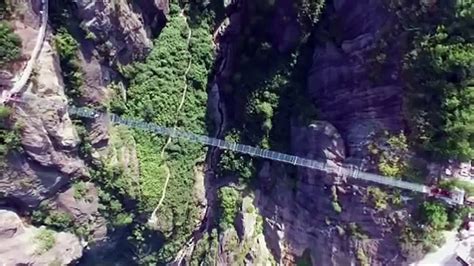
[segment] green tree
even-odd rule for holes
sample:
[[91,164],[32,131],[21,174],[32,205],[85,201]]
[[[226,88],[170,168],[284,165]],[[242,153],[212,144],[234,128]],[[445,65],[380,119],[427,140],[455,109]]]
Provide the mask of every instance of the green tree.
[[240,196],[238,192],[233,188],[228,187],[224,187],[218,190],[218,196],[220,204],[221,215],[220,220],[220,224],[221,228],[225,229],[233,226],[234,222],[238,209],[238,205],[240,202]]
[[445,228],[448,224],[448,214],[445,207],[442,205],[438,203],[428,202],[424,202],[421,206],[421,212],[422,222],[436,230],[441,230]]
[[19,37],[14,33],[12,28],[5,22],[0,22],[0,68],[4,66],[8,62],[15,60],[19,58],[21,54],[21,41]]
[[409,27],[418,29],[413,42],[413,48],[406,56],[405,66],[408,83],[408,109],[407,118],[411,123],[413,135],[422,150],[426,150],[432,153],[437,157],[453,157],[461,159],[471,159],[474,155],[474,37],[474,17],[468,15],[473,13],[473,6],[459,1],[450,1],[449,4],[440,4],[435,14],[428,13],[416,16],[409,13],[407,17],[415,17],[414,21],[410,21]]

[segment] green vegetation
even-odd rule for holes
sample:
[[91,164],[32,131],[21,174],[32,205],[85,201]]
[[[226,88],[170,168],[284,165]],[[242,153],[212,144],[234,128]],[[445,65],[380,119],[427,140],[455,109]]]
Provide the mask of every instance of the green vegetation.
[[[224,82],[221,87],[225,95],[224,99],[229,99],[226,105],[232,115],[230,127],[226,133],[226,138],[236,139],[240,142],[288,152],[290,137],[288,128],[291,128],[290,121],[294,117],[294,123],[306,123],[315,117],[316,112],[309,98],[305,93],[306,79],[306,74],[311,63],[311,46],[308,41],[309,30],[317,19],[324,1],[308,1],[304,0],[295,2],[295,9],[299,13],[299,21],[303,26],[303,32],[301,37],[289,51],[281,52],[274,45],[274,39],[266,30],[272,22],[274,7],[272,3],[249,2],[246,12],[248,17],[252,18],[250,22],[242,25],[241,33],[236,47],[237,53],[232,77]],[[248,158],[244,156],[233,156],[225,153],[221,162],[221,167],[227,175],[233,171],[247,183],[251,181],[249,176],[253,176],[261,160]]]
[[127,185],[126,181],[129,177],[123,176],[123,171],[117,167],[111,167],[108,165],[104,165],[99,169],[92,172],[92,181],[99,186],[98,192],[100,205],[99,208],[102,214],[106,219],[112,228],[125,226],[131,223],[135,215],[132,211],[126,210],[123,203],[126,199],[135,199],[136,195],[134,193],[135,191],[132,186]]
[[77,182],[72,185],[74,192],[74,197],[77,201],[78,200],[84,199],[87,194],[88,190],[87,189],[86,183],[82,181]]
[[[408,148],[407,140],[403,132],[401,132],[397,135],[392,135],[387,132],[384,132],[383,136],[378,136],[375,142],[369,144],[368,148],[371,155],[377,162],[378,169],[383,175],[388,176],[395,177],[399,177],[405,173],[408,167],[408,160],[407,156]],[[385,143],[378,143],[382,141]]]
[[469,212],[469,208],[455,208],[447,209],[444,204],[435,202],[426,201],[420,206],[417,214],[414,220],[418,222],[417,224],[408,224],[402,228],[400,240],[402,249],[406,257],[413,260],[419,259],[426,252],[431,251],[443,244],[444,242],[443,230],[452,229],[460,225],[463,218]]
[[333,210],[337,213],[341,213],[342,212],[342,208],[338,200],[337,188],[336,186],[332,186],[331,189],[331,197]]
[[367,195],[369,199],[373,204],[375,209],[379,211],[384,210],[387,208],[389,197],[386,192],[382,191],[380,188],[376,187],[368,187],[367,190]]
[[[237,174],[240,180],[244,182],[248,182],[255,173],[255,167],[253,164],[253,159],[249,156],[237,153],[232,152],[225,150],[222,154],[219,163],[219,174],[222,176],[231,176]],[[239,143],[240,142],[240,138],[236,130],[228,133],[225,139],[227,141]]]
[[220,227],[224,229],[233,228],[235,218],[237,214],[240,203],[240,196],[237,190],[233,188],[229,187],[224,187],[218,190],[218,196],[220,204]]
[[65,86],[65,91],[67,95],[70,99],[79,99],[82,95],[81,87],[82,87],[84,83],[83,78],[83,73],[77,55],[79,44],[68,31],[64,28],[60,28],[56,33],[54,37],[54,43],[57,51],[59,55],[61,68]]
[[7,63],[17,59],[21,56],[21,41],[19,37],[14,33],[12,28],[5,22],[1,21],[0,24],[0,69]]
[[125,93],[125,89],[124,89],[122,84],[110,84],[109,87],[110,95],[111,93],[110,98],[108,106],[108,110],[113,113],[120,115],[124,114],[127,110],[127,107],[125,102],[123,98],[123,94]]
[[435,230],[439,230],[443,229],[447,226],[448,222],[448,214],[444,205],[442,205],[438,203],[424,202],[421,207],[421,213],[422,223],[429,226]]
[[[131,116],[153,122],[163,126],[172,127],[176,124],[180,128],[196,133],[207,134],[205,121],[207,94],[207,77],[213,61],[213,50],[210,29],[205,21],[190,23],[189,29],[185,17],[179,15],[179,7],[172,3],[169,20],[157,39],[153,50],[144,62],[121,68],[124,75],[130,79],[130,85],[127,92],[127,105],[122,110],[125,116]],[[193,198],[194,168],[197,162],[204,159],[206,151],[201,145],[180,140],[172,140],[165,150],[162,159],[160,155],[167,139],[160,136],[152,136],[136,130],[133,134],[136,142],[140,166],[140,194],[137,199],[140,210],[149,214],[159,202],[169,170],[170,175],[164,200],[157,215],[158,228],[167,237],[167,242],[159,253],[159,260],[165,262],[172,257],[187,239],[194,228],[197,212],[197,204]],[[185,98],[181,110],[177,111],[184,94]]]
[[474,196],[474,186],[471,182],[467,181],[460,180],[456,179],[450,179],[448,180],[443,180],[439,183],[439,187],[451,190],[455,188],[463,189],[466,193],[467,196]]
[[12,5],[11,0],[0,0],[0,20],[4,20],[8,19],[11,15],[12,10],[14,7],[14,5]]
[[40,226],[45,226],[49,229],[57,231],[63,231],[72,233],[80,237],[89,241],[91,240],[91,230],[89,229],[89,225],[85,224],[81,225],[77,224],[71,214],[58,210],[52,209],[46,201],[41,203],[37,210],[33,211],[31,216],[33,224]]
[[12,122],[11,111],[10,107],[0,105],[0,164],[5,163],[5,156],[11,151],[21,151],[22,149],[21,147],[20,130],[19,126]]
[[54,231],[42,228],[37,232],[34,238],[34,241],[37,246],[36,253],[38,254],[42,254],[48,251],[52,248],[53,248],[55,244],[56,239],[55,241]]
[[210,235],[206,233],[200,241],[198,242],[191,258],[190,264],[193,266],[206,265],[216,265],[217,263],[216,259],[217,257],[219,247],[219,243],[217,229],[213,229]]
[[418,146],[420,150],[427,152],[435,158],[447,158],[470,159],[474,157],[474,115],[473,111],[474,95],[474,71],[474,34],[474,6],[468,1],[451,1],[435,4],[438,8],[426,8],[422,2],[402,1],[392,1],[391,5],[400,18],[401,29],[409,29],[413,41],[411,49],[406,55],[404,76],[408,84],[407,89],[406,117],[410,124],[412,142]]
[[332,205],[333,209],[336,213],[340,213],[342,212],[342,208],[339,203],[340,202],[334,201],[332,201]]

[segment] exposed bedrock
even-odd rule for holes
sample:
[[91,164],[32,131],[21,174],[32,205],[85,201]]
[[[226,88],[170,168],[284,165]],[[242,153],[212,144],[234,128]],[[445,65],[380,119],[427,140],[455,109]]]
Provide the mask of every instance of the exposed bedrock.
[[137,1],[133,3],[131,1],[121,0],[114,1],[110,0],[101,1],[91,0],[75,0],[77,8],[75,13],[81,21],[81,27],[85,29],[90,38],[97,45],[103,45],[110,57],[118,59],[118,63],[126,64],[138,59],[143,59],[148,53],[153,46],[152,37],[157,34],[163,25],[165,20],[165,12],[168,12],[168,4],[167,0],[144,1]]
[[17,104],[14,110],[14,116],[21,133],[21,142],[24,153],[9,157],[9,167],[0,173],[0,190],[4,196],[14,198],[23,203],[25,207],[34,207],[42,200],[53,195],[62,187],[69,182],[71,178],[87,175],[87,171],[82,160],[78,156],[77,152],[79,139],[73,124],[67,112],[67,103],[63,88],[63,84],[57,56],[48,42],[44,42],[43,47],[37,62],[36,74],[23,93],[24,102]]
[[308,80],[308,89],[316,105],[321,110],[321,119],[328,121],[334,125],[341,133],[348,148],[348,156],[363,156],[361,147],[367,139],[371,132],[377,129],[385,129],[389,131],[398,131],[402,129],[401,109],[402,105],[402,87],[399,76],[401,51],[399,42],[388,43],[384,49],[383,58],[378,59],[384,62],[378,64],[374,58],[378,47],[377,42],[386,28],[390,26],[391,21],[390,15],[383,5],[383,1],[369,0],[354,1],[342,0],[334,0],[327,3],[327,20],[329,36],[327,40],[318,42],[314,50],[313,65],[310,70]]
[[[260,172],[259,177],[262,186],[257,192],[256,203],[265,220],[265,234],[266,242],[275,257],[276,261],[286,265],[293,265],[305,252],[310,255],[313,265],[350,265],[361,260],[356,253],[363,252],[371,265],[402,265],[401,258],[395,233],[397,221],[403,220],[403,215],[394,211],[378,212],[368,205],[364,197],[366,189],[353,185],[335,184],[343,180],[307,169],[298,169],[295,176],[289,176],[280,164],[267,162]],[[295,154],[308,158],[323,159],[334,163],[344,159],[344,146],[340,135],[332,125],[326,122],[318,122],[308,127],[292,128],[292,148]],[[351,227],[352,222],[366,237],[362,238],[354,237]],[[341,211],[336,211],[335,202],[340,206]]]
[[48,231],[44,228],[39,228],[31,226],[25,225],[21,219],[16,213],[6,210],[0,210],[0,265],[68,265],[81,257],[83,249],[77,237],[70,233]]

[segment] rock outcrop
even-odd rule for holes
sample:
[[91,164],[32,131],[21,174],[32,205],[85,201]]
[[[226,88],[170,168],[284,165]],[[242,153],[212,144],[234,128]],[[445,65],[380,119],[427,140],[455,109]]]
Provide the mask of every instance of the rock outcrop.
[[[22,202],[27,207],[32,207],[36,205],[42,200],[54,194],[73,177],[88,175],[82,160],[78,156],[77,150],[79,142],[78,136],[67,112],[67,102],[65,94],[57,56],[48,41],[45,41],[37,62],[37,66],[31,79],[31,83],[22,92],[23,102],[15,104],[14,111],[14,117],[21,133],[21,142],[24,153],[10,157],[9,167],[0,173],[0,189],[6,197],[14,198]],[[32,45],[29,44],[31,36],[35,36],[35,29],[24,26],[18,33],[24,44],[25,54],[31,53]]]
[[[231,265],[274,265],[275,263],[273,256],[267,246],[266,240],[263,231],[263,219],[258,210],[254,204],[254,197],[251,195],[243,197],[241,205],[239,207],[238,214],[234,222],[235,226],[230,226],[224,229],[218,234],[214,229],[211,235],[211,241],[207,235],[198,242],[197,246],[192,255],[193,259],[200,256],[199,262],[204,264]],[[204,245],[210,245],[209,253],[199,253],[203,250],[199,248]],[[196,263],[196,261],[192,259],[191,264]]]
[[[135,60],[144,58],[148,53],[153,45],[151,38],[151,29],[147,26],[143,13],[136,12],[136,5],[129,1],[123,0],[108,0],[104,1],[88,0],[75,0],[76,7],[75,14],[81,21],[81,26],[86,32],[87,38],[92,40],[99,48],[113,60],[116,58],[120,64],[127,64]],[[145,7],[144,11],[157,10],[155,16],[160,13],[164,15],[163,10],[167,12],[167,2],[157,0],[152,4],[148,3]],[[154,19],[150,13],[147,13],[147,20]]]
[[[262,169],[259,175],[261,183],[261,188],[257,193],[256,199],[258,208],[265,218],[265,233],[266,241],[277,261],[286,265],[296,263],[304,254],[308,254],[314,264],[321,265],[350,265],[365,258],[370,265],[401,265],[401,259],[394,225],[401,220],[390,220],[394,212],[390,208],[383,212],[377,211],[368,204],[365,189],[352,185],[333,185],[343,180],[318,172],[305,169],[299,169],[294,177],[288,176],[283,168],[276,163],[268,162]],[[340,136],[333,126],[325,122],[319,122],[306,128],[292,128],[293,139],[292,146],[295,153],[306,158],[314,158],[323,159],[334,163],[344,159],[344,147]]]
[[326,7],[327,16],[335,19],[327,18],[328,32],[334,35],[326,41],[320,42],[314,50],[313,63],[308,79],[308,90],[321,112],[321,119],[328,121],[334,125],[341,133],[348,148],[348,156],[363,157],[363,145],[372,131],[383,129],[393,132],[400,132],[402,125],[401,111],[402,107],[402,87],[399,75],[400,69],[401,45],[396,41],[382,45],[381,38],[384,32],[390,29],[391,18],[382,1],[368,0],[359,1],[335,0]]
[[83,249],[77,237],[69,233],[49,231],[44,228],[38,228],[31,226],[25,225],[17,214],[11,211],[5,210],[0,210],[0,265],[68,265],[81,257]]
[[[87,228],[91,235],[93,241],[101,241],[106,237],[107,231],[105,219],[99,214],[99,200],[97,188],[95,187],[93,183],[87,182],[85,183],[78,183],[67,190],[58,194],[55,198],[53,204],[55,209],[61,212],[68,213],[73,219],[76,224]],[[79,189],[78,186],[82,186]]]

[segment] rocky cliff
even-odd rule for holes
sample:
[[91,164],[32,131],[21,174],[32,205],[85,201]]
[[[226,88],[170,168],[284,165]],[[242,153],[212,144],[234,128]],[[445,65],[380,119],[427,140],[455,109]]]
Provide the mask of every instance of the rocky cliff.
[[67,265],[79,259],[82,255],[82,247],[77,237],[70,233],[56,232],[41,228],[25,225],[18,215],[11,211],[5,210],[0,210],[0,240],[2,244],[0,246],[0,264],[5,265]]
[[[317,28],[323,35],[316,36],[312,67],[309,71],[307,89],[320,113],[318,118],[326,121],[300,127],[293,127],[291,131],[292,150],[295,154],[309,158],[325,158],[328,163],[337,163],[345,160],[364,157],[367,143],[372,133],[382,130],[396,132],[404,128],[401,117],[402,97],[402,87],[399,77],[401,52],[399,43],[382,44],[380,40],[391,26],[390,15],[381,1],[352,1],[336,0],[327,2],[325,14]],[[312,264],[333,265],[346,265],[357,263],[364,265],[402,265],[404,260],[400,254],[400,248],[396,237],[399,224],[408,217],[407,210],[390,207],[382,211],[374,207],[369,198],[374,188],[367,189],[367,184],[348,184],[336,176],[330,176],[298,168],[296,176],[289,176],[285,170],[274,163],[267,163],[260,173],[261,186],[257,199],[259,208],[266,220],[265,233],[267,242],[276,258],[283,264],[293,264],[304,257],[311,258]]]
[[[345,183],[336,176],[331,176],[304,169],[298,169],[296,176],[289,176],[282,166],[274,163],[268,163],[260,172],[261,188],[258,192],[257,205],[265,219],[265,233],[267,242],[277,260],[286,265],[295,264],[305,253],[311,257],[312,264],[333,265],[349,265],[357,262],[363,265],[400,265],[403,260],[399,254],[398,242],[396,238],[397,224],[401,224],[406,215],[406,211],[390,207],[382,211],[375,209],[370,199],[366,184],[355,184],[351,179],[351,185]],[[343,141],[337,130],[330,124],[320,122],[309,127],[293,128],[292,132],[293,140],[292,145],[294,153],[307,158],[326,158],[327,163],[334,163],[344,159],[345,150]]]
[[158,33],[162,26],[165,20],[165,15],[168,10],[168,3],[166,0],[146,1],[136,1],[132,2],[123,0],[114,1],[110,0],[105,1],[87,0],[75,0],[76,7],[75,14],[81,22],[81,26],[86,32],[87,38],[92,40],[97,47],[101,47],[104,55],[113,61],[117,60],[121,64],[126,64],[139,59],[143,59],[148,53],[153,45],[152,36]]
[[402,102],[402,87],[400,79],[400,58],[403,54],[400,38],[396,39],[390,43],[384,43],[382,39],[390,29],[393,22],[382,1],[374,1],[370,0],[356,1],[335,0],[328,2],[326,9],[327,14],[325,19],[318,29],[326,33],[325,38],[319,38],[313,54],[313,65],[310,70],[308,81],[308,90],[316,105],[320,110],[320,118],[333,124],[341,133],[348,148],[348,156],[363,157],[362,148],[368,137],[375,131],[382,129],[398,133],[403,127],[401,115]]
[[[0,189],[7,197],[15,200],[25,207],[33,207],[46,197],[50,197],[73,178],[88,175],[84,164],[78,156],[77,149],[79,142],[78,136],[67,112],[67,103],[57,55],[51,46],[49,41],[44,41],[42,49],[31,82],[23,91],[25,101],[13,103],[12,108],[14,112],[13,116],[21,136],[21,144],[23,152],[13,154],[8,158],[10,163],[0,176]],[[33,48],[32,42],[36,37],[37,31],[30,21],[16,20],[15,31],[22,40],[23,52],[27,58]],[[34,14],[33,7],[25,2],[21,4],[29,8],[21,11]]]
[[[400,40],[388,44],[381,41],[393,25],[390,16],[383,2],[370,0],[358,1],[335,0],[326,2],[325,12],[315,28],[312,64],[307,75],[308,83],[307,90],[318,110],[318,120],[312,123],[292,126],[290,134],[292,153],[303,157],[324,160],[330,164],[337,164],[347,160],[358,160],[366,157],[366,146],[373,134],[381,131],[398,132],[404,127],[401,116],[402,100],[402,86],[399,75],[401,57],[403,53]],[[400,265],[404,263],[397,237],[399,226],[408,219],[408,210],[393,206],[387,202],[383,209],[375,205],[373,195],[379,193],[380,189],[350,180],[350,185],[341,178],[298,168],[295,174],[276,162],[265,162],[258,175],[258,184],[254,203],[264,219],[265,244],[271,252],[276,262],[286,265],[293,265],[302,261],[315,265]],[[237,56],[234,43],[246,20],[245,1],[241,1],[221,27],[216,35],[222,58],[217,78],[218,85],[224,84],[231,77]],[[267,29],[272,37],[273,46],[282,52],[292,48],[292,42],[301,32],[291,5],[286,1],[275,1],[275,13],[271,23],[275,28]],[[220,245],[225,246],[233,236],[230,231],[220,237]],[[224,262],[230,263],[229,257],[238,254],[238,247],[234,252],[220,253]],[[390,193],[382,192],[382,198],[389,202]]]

